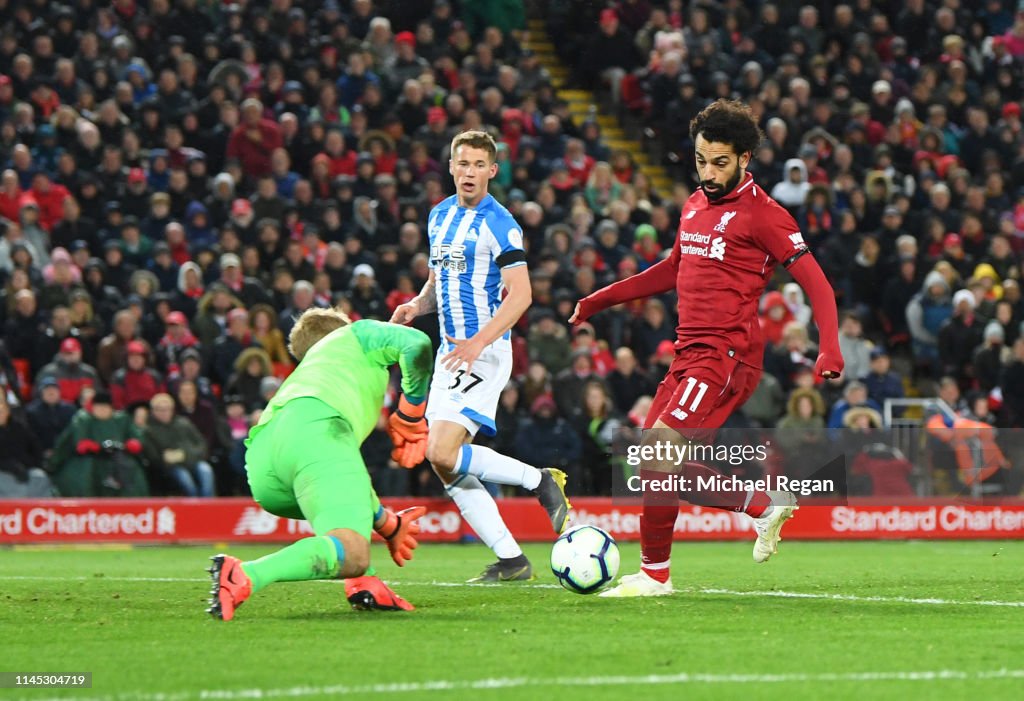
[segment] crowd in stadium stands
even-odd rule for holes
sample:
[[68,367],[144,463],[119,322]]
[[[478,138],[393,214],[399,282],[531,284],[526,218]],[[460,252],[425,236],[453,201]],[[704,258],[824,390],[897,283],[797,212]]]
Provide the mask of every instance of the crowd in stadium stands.
[[[499,407],[497,449],[537,465],[567,467],[574,493],[608,493],[622,471],[609,453],[642,423],[650,397],[673,356],[675,300],[667,295],[610,310],[573,329],[566,322],[578,297],[648,267],[673,245],[681,205],[695,187],[688,122],[711,98],[735,95],[751,105],[767,136],[750,165],[757,181],[791,212],[836,290],[846,371],[841,379],[820,383],[813,376],[815,329],[800,288],[779,274],[761,303],[766,373],[735,425],[873,430],[885,400],[913,392],[942,397],[963,419],[1015,427],[1024,425],[1024,306],[1019,285],[1024,247],[1024,137],[1021,118],[1024,12],[998,0],[817,3],[550,0],[536,6],[576,84],[595,89],[628,119],[644,121],[650,143],[676,177],[672,192],[656,192],[629,152],[608,149],[596,118],[576,123],[534,54],[522,46],[526,22],[523,1],[276,0],[233,4],[194,0],[80,0],[70,5],[14,0],[0,7],[0,320],[0,495],[245,494],[243,438],[292,366],[285,340],[296,315],[313,306],[339,305],[354,318],[384,319],[418,292],[429,272],[424,229],[428,209],[454,190],[447,171],[448,143],[459,130],[485,128],[499,141],[498,172],[490,191],[518,217],[528,246],[534,304],[515,330],[516,369]],[[382,496],[437,490],[426,465],[408,472],[390,462],[387,435],[378,429],[363,448]],[[436,319],[427,316],[416,323],[437,340]],[[793,433],[797,451],[818,437]]]

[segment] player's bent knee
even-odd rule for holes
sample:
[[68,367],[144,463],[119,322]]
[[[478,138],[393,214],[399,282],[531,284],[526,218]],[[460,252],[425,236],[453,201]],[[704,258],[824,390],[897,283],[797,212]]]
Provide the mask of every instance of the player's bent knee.
[[339,578],[357,577],[365,573],[370,564],[370,549],[368,539],[356,532],[348,529],[335,529],[328,532],[328,535],[333,537],[341,543],[344,550],[344,560],[340,563]]
[[458,448],[452,450],[450,446],[442,444],[431,444],[429,441],[426,451],[426,458],[431,464],[435,471],[442,477],[453,472],[458,458]]

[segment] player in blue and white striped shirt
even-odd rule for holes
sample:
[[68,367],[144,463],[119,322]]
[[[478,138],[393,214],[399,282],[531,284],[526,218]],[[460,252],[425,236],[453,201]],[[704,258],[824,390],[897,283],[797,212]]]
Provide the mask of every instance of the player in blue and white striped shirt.
[[536,493],[558,534],[567,526],[569,504],[564,493],[565,473],[554,469],[540,470],[486,447],[470,445],[478,430],[492,436],[495,432],[494,419],[500,394],[510,378],[512,362],[510,330],[533,301],[521,229],[507,209],[488,194],[489,181],[497,174],[495,142],[486,132],[470,131],[459,134],[452,142],[449,166],[457,192],[434,207],[429,216],[430,276],[419,296],[396,309],[391,321],[409,324],[416,316],[437,310],[443,341],[437,356],[426,412],[429,426],[427,457],[466,520],[499,558],[473,581],[506,581],[532,578],[532,567],[499,515],[497,505],[480,480],[523,487]]

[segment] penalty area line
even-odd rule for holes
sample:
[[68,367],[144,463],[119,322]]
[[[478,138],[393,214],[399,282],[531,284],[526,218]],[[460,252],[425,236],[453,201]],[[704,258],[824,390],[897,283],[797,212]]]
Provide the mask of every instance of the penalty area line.
[[526,677],[488,678],[472,680],[433,680],[418,682],[398,682],[359,685],[299,686],[280,688],[215,689],[162,693],[144,692],[88,697],[77,696],[53,697],[47,701],[166,701],[186,701],[190,699],[232,701],[237,699],[290,698],[315,696],[388,694],[467,690],[482,691],[529,687],[580,687],[717,684],[844,683],[976,681],[1010,679],[1024,679],[1024,669],[1002,669],[970,671],[948,669],[911,671],[828,673],[727,674],[679,672],[671,674],[533,678]]

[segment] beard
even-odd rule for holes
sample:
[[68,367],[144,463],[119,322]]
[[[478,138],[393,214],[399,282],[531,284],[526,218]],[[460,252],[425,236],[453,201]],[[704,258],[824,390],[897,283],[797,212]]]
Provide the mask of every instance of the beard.
[[738,184],[742,176],[742,169],[737,167],[732,177],[728,180],[724,186],[719,189],[713,181],[702,181],[700,185],[708,200],[712,202],[719,200],[733,191]]

